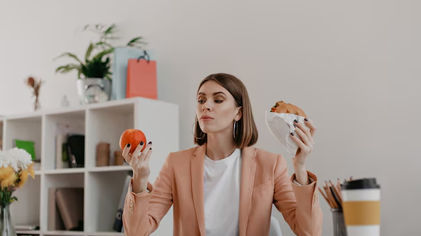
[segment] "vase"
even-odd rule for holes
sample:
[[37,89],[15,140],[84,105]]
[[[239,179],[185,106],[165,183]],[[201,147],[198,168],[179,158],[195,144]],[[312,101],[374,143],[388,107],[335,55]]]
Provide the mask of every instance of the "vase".
[[342,209],[331,209],[333,222],[333,235],[336,236],[347,236],[346,228],[344,220],[344,217]]
[[0,231],[2,236],[16,236],[16,232],[15,231],[14,226],[11,221],[10,210],[9,206],[11,205],[9,204],[5,205],[7,206],[1,206],[0,219]]
[[40,107],[39,98],[38,96],[35,96],[34,101],[34,111],[35,111],[39,110],[41,106]]
[[111,94],[111,80],[104,78],[82,78],[77,80],[77,89],[81,104],[87,104],[103,102],[110,100]]

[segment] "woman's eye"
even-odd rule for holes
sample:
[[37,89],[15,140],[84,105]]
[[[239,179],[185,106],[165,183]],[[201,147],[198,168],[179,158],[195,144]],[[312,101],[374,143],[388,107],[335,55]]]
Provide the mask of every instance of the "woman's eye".
[[216,103],[222,103],[224,101],[222,100],[215,100]]
[[199,99],[198,102],[200,104],[204,103],[204,100],[203,99]]

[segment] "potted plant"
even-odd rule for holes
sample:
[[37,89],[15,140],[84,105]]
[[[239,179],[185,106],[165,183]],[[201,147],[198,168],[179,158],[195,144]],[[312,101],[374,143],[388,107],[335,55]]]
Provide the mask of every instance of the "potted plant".
[[[96,42],[90,42],[85,53],[83,60],[78,58],[74,53],[66,52],[57,57],[58,58],[66,57],[72,59],[73,63],[62,65],[56,68],[56,73],[67,73],[73,71],[77,71],[77,83],[78,93],[81,99],[81,102],[86,104],[90,103],[101,102],[109,100],[111,96],[111,63],[110,58],[116,47],[109,42],[118,38],[114,36],[116,29],[116,25],[114,24],[108,26],[100,24],[94,25],[87,25],[84,27],[84,31],[91,30],[99,35],[99,40]],[[143,50],[142,45],[146,44],[142,37],[138,36],[130,40],[126,45],[128,47],[135,47]]]

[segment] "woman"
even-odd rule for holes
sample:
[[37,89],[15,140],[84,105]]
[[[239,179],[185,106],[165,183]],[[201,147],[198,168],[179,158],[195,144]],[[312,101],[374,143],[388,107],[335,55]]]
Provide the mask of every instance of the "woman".
[[[285,220],[297,235],[321,235],[322,214],[316,192],[316,176],[306,169],[305,162],[313,147],[313,137],[315,128],[311,121],[307,119],[306,124],[310,130],[296,122],[296,133],[301,137],[291,136],[299,148],[293,160],[294,174],[289,179],[287,169],[287,162],[281,155],[268,152],[251,146],[257,142],[258,135],[247,91],[242,82],[232,75],[220,73],[210,75],[201,82],[198,89],[194,141],[197,147],[169,154],[153,186],[147,181],[150,172],[148,163],[152,150],[152,143],[139,144],[133,154],[129,154],[129,146],[123,150],[124,159],[132,166],[134,174],[127,194],[123,212],[124,231],[128,235],[148,235],[157,229],[160,221],[173,204],[173,234],[177,236],[204,235],[224,235],[257,236],[269,234],[272,203],[282,213]],[[145,144],[145,150],[140,152]]]

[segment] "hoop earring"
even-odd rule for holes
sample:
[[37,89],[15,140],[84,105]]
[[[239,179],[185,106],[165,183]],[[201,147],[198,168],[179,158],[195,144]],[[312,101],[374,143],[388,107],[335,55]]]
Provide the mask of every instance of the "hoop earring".
[[235,139],[236,138],[237,126],[237,121],[235,121],[233,125],[233,138]]

